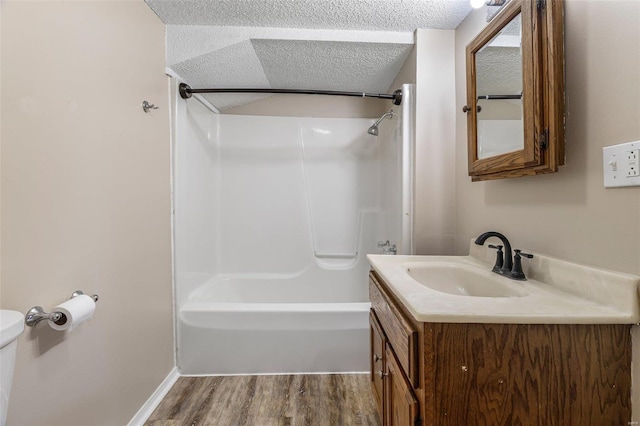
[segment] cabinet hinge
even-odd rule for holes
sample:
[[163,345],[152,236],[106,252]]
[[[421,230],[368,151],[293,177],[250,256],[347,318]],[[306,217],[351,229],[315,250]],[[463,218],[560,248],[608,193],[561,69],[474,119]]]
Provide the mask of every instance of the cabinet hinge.
[[414,426],[422,426],[422,421],[420,417],[416,417],[414,420]]
[[546,6],[546,0],[537,0],[537,9],[540,10],[544,9]]
[[541,134],[540,132],[539,139],[539,146],[541,150],[543,150],[547,149],[548,145],[548,128],[545,128]]

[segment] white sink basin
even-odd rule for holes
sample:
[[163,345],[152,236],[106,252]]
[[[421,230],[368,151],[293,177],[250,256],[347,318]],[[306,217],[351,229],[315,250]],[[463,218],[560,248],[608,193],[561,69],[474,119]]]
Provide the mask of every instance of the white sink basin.
[[460,296],[483,297],[520,297],[527,294],[514,283],[507,283],[505,278],[472,266],[451,262],[432,262],[430,263],[417,263],[404,265],[409,276],[422,285],[436,291]]

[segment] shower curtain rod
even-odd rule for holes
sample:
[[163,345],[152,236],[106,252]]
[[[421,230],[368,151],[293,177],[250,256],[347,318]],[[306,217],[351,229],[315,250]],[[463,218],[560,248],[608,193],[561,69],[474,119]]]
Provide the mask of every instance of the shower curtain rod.
[[241,88],[225,88],[203,89],[194,89],[182,82],[179,86],[179,91],[181,98],[186,99],[191,98],[192,94],[205,93],[262,93],[285,94],[300,94],[323,95],[340,96],[363,97],[369,97],[383,99],[388,99],[392,100],[394,105],[400,105],[402,100],[402,90],[395,90],[392,94],[377,94],[361,92],[328,91],[322,90],[308,90],[286,89],[263,89]]

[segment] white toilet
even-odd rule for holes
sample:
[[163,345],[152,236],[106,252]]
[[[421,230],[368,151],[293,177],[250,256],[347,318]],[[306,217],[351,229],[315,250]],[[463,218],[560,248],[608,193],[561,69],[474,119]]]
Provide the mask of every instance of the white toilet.
[[0,426],[4,426],[6,421],[7,411],[14,370],[18,336],[24,331],[24,316],[21,312],[6,310],[0,310]]

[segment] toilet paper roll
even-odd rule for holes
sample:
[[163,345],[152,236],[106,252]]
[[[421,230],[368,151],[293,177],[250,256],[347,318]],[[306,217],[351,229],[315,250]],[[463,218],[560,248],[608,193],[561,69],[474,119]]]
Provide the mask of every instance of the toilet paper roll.
[[52,311],[62,313],[62,318],[55,322],[48,320],[49,326],[54,329],[60,331],[71,330],[83,322],[91,318],[95,309],[95,303],[91,296],[85,295],[79,295],[53,308]]

